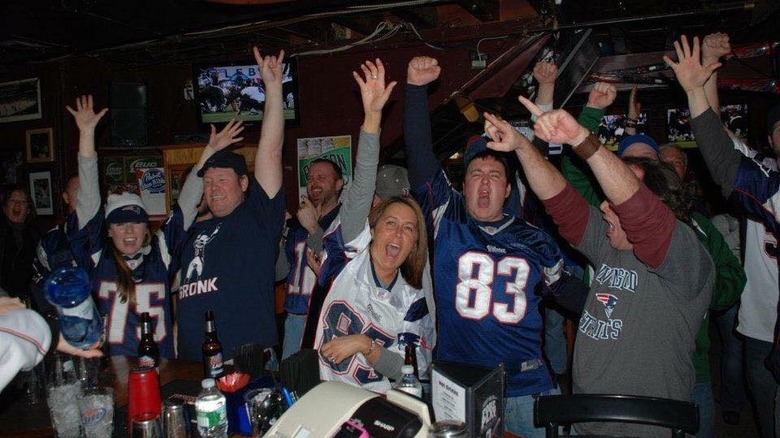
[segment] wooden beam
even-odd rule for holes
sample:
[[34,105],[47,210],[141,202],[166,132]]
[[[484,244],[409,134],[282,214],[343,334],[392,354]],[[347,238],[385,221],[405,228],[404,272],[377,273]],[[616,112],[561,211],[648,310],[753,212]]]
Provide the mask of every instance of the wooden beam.
[[376,19],[370,16],[362,15],[353,15],[349,16],[344,16],[335,18],[331,21],[339,25],[349,29],[354,32],[363,36],[369,35],[374,32],[378,23]]
[[437,8],[433,6],[427,6],[429,7],[408,8],[404,8],[391,11],[395,16],[402,20],[413,24],[418,30],[434,28],[439,25],[439,16]]

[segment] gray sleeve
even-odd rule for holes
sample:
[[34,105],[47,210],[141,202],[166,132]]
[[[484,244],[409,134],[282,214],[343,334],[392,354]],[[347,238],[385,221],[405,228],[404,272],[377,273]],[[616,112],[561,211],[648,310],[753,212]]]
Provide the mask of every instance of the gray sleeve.
[[725,130],[719,118],[711,108],[691,120],[691,129],[709,171],[716,184],[720,185],[724,196],[728,198],[734,188],[734,183],[741,160],[742,154],[734,148],[734,143]]
[[344,242],[350,242],[362,232],[365,226],[366,220],[372,204],[376,183],[376,175],[379,157],[379,134],[372,134],[366,133],[361,129],[353,181],[350,185],[340,211],[340,217]]
[[401,372],[401,368],[404,364],[405,358],[399,354],[382,347],[380,356],[376,363],[373,364],[373,368],[389,379],[397,380],[402,376]]
[[78,154],[78,163],[79,187],[77,193],[76,208],[76,212],[80,229],[84,227],[90,220],[98,214],[101,202],[98,175],[98,159],[97,154],[91,157],[85,157],[80,154]]
[[187,177],[183,186],[180,192],[179,197],[177,202],[183,213],[183,225],[185,230],[189,229],[197,215],[197,208],[203,196],[203,181],[201,177],[197,176],[196,172],[191,171]]

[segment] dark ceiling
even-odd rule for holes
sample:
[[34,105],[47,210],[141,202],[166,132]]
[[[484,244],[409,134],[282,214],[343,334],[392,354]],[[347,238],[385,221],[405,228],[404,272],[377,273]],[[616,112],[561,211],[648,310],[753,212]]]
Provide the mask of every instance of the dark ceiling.
[[389,26],[374,37],[402,40],[422,38],[432,43],[456,40],[465,34],[478,37],[593,26],[595,36],[608,53],[632,53],[665,50],[681,32],[702,34],[714,30],[727,30],[737,42],[780,40],[776,0],[749,2],[706,0],[421,0],[414,1],[278,0],[220,0],[231,4],[199,0],[2,0],[0,23],[0,66],[59,60],[76,55],[97,56],[132,65],[171,62],[191,62],[235,51],[242,51],[254,44],[297,52],[338,47],[371,35],[383,22]]

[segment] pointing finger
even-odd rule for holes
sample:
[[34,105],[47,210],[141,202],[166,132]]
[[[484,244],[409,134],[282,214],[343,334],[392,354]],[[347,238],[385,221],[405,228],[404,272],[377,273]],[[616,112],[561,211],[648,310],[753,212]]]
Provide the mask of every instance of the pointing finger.
[[523,96],[519,96],[518,99],[531,113],[532,114],[536,116],[541,116],[544,112],[539,107],[529,100]]

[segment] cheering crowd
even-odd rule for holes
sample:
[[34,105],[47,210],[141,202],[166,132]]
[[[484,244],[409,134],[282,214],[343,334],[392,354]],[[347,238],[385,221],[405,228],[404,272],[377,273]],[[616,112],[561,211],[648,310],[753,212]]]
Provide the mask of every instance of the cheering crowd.
[[[776,254],[779,179],[776,160],[764,160],[721,125],[717,81],[718,60],[731,51],[726,34],[675,41],[676,59],[665,57],[689,101],[691,128],[712,177],[738,209],[737,217],[706,217],[686,183],[687,154],[675,144],[662,145],[635,130],[641,107],[632,91],[625,132],[615,154],[602,145],[597,135],[602,116],[618,95],[613,84],[596,83],[578,117],[552,106],[557,67],[542,61],[533,68],[539,89],[534,102],[518,97],[534,120],[534,136],[526,137],[498,114],[483,113],[484,135],[470,139],[464,154],[463,191],[457,192],[434,154],[427,91],[443,71],[434,57],[410,59],[403,94],[407,167],[379,166],[382,111],[399,84],[386,81],[382,60],[367,61],[352,75],[362,97],[363,113],[353,179],[348,185],[339,163],[318,158],[307,167],[306,193],[296,211],[285,219],[282,161],[284,126],[282,89],[284,52],[266,57],[253,50],[265,86],[264,119],[253,168],[228,147],[242,140],[243,124],[233,121],[219,131],[212,126],[209,142],[181,190],[177,205],[163,224],[153,232],[144,203],[133,193],[113,194],[100,201],[94,130],[107,110],[96,111],[91,96],[81,96],[70,111],[79,130],[78,176],[70,179],[62,198],[70,210],[65,223],[40,238],[35,232],[29,198],[23,189],[12,190],[3,201],[4,220],[0,227],[0,285],[8,296],[23,298],[47,318],[40,318],[15,298],[0,298],[0,335],[8,344],[0,388],[20,369],[30,369],[48,348],[91,357],[103,354],[134,356],[138,348],[140,314],[150,313],[161,357],[200,361],[204,311],[214,310],[226,360],[245,345],[280,346],[284,361],[303,347],[316,349],[320,376],[384,393],[401,374],[406,345],[414,345],[421,375],[434,359],[506,368],[505,429],[522,437],[545,436],[533,423],[533,401],[540,396],[568,391],[565,375],[570,375],[572,392],[638,395],[693,401],[700,407],[700,437],[713,437],[715,407],[709,364],[711,318],[722,334],[720,401],[724,420],[734,423],[749,397],[763,437],[775,437],[780,351],[776,333],[778,286]],[[95,300],[105,320],[105,343],[86,350],[73,349],[59,334],[56,318],[34,291],[54,269],[77,265],[89,273]],[[658,436],[664,432],[651,426],[604,423],[575,424],[576,434]],[[576,335],[570,371],[565,353],[550,348],[563,337],[554,308],[574,316]],[[276,333],[274,280],[286,283],[284,334]],[[780,105],[766,114],[768,140],[780,157]],[[567,145],[560,167],[553,164],[539,146],[542,141]],[[40,346],[14,335],[21,323]],[[195,220],[202,200],[212,216]],[[737,219],[746,224],[740,240]]]

